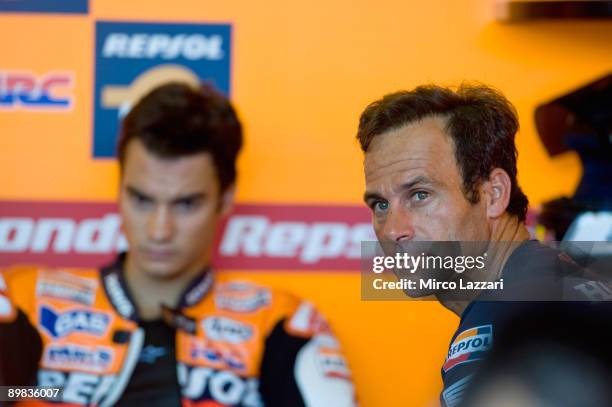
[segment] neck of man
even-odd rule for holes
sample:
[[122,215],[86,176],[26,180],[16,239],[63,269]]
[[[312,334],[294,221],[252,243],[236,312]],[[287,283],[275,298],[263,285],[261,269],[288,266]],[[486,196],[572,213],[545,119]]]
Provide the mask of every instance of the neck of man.
[[[491,233],[488,245],[486,249],[487,257],[485,269],[485,275],[478,274],[478,278],[474,278],[475,274],[470,274],[470,271],[458,275],[464,282],[471,281],[485,282],[484,281],[492,282],[497,280],[501,277],[502,271],[508,259],[515,249],[525,241],[530,239],[529,233],[524,223],[515,216],[505,213],[499,218],[494,220],[491,225]],[[470,303],[480,295],[481,290],[463,291],[457,289],[441,293],[436,295],[441,304],[459,316],[461,316],[464,311]]]
[[124,266],[126,282],[129,288],[139,314],[139,318],[146,321],[160,319],[162,316],[162,305],[173,308],[177,307],[181,296],[189,284],[208,264],[208,260],[203,261],[199,264],[189,269],[166,278],[154,276],[139,269],[130,256],[128,251]]

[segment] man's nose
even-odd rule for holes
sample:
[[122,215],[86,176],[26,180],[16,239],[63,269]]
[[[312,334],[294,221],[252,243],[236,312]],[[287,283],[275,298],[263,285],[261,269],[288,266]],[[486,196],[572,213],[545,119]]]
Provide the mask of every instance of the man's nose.
[[172,237],[173,231],[173,227],[172,217],[168,207],[163,206],[159,206],[150,216],[148,224],[148,234],[150,239],[154,241],[167,241]]
[[383,238],[387,241],[400,242],[413,240],[414,236],[414,231],[413,218],[407,210],[400,208],[395,208],[388,211],[382,230]]

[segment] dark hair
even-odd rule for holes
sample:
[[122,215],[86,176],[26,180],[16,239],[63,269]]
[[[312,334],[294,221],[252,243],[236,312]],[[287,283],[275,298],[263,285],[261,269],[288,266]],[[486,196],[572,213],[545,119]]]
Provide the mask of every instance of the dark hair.
[[515,107],[498,91],[482,84],[462,84],[455,90],[434,85],[420,86],[411,91],[402,91],[386,95],[381,99],[370,104],[361,115],[357,137],[363,151],[367,152],[369,145],[376,136],[431,116],[439,116],[446,119],[446,129],[454,143],[455,158],[463,180],[463,192],[470,203],[479,202],[478,186],[487,179],[494,168],[501,168],[507,172],[511,181],[510,199],[507,212],[517,216],[521,222],[525,220],[529,200],[518,185],[516,164],[517,154],[514,138],[519,126]]
[[120,164],[123,168],[127,146],[132,139],[139,139],[148,151],[161,158],[177,158],[204,152],[211,153],[216,169],[221,191],[223,191],[236,180],[236,159],[242,145],[242,127],[234,109],[228,99],[208,85],[198,88],[182,83],[168,83],[154,89],[140,100],[131,110],[122,122],[118,146],[118,156]]

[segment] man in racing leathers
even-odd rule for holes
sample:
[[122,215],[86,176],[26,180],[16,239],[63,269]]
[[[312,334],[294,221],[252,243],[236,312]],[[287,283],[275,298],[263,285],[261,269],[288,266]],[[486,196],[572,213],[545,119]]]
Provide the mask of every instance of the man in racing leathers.
[[121,172],[119,206],[130,251],[119,255],[114,263],[100,270],[50,269],[43,267],[12,268],[0,274],[0,386],[35,385],[63,388],[60,400],[37,400],[38,406],[57,401],[66,405],[125,406],[309,406],[355,406],[355,395],[349,372],[334,335],[312,304],[266,286],[242,281],[216,282],[210,267],[213,244],[219,220],[228,212],[233,202],[236,161],[242,142],[242,127],[229,100],[208,87],[196,88],[186,84],[172,83],[154,89],[132,108],[122,124],[118,152]]

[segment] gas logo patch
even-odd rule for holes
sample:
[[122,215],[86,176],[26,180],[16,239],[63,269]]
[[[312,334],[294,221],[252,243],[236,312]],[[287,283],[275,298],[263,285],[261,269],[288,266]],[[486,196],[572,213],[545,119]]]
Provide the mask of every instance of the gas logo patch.
[[76,332],[84,333],[99,336],[103,336],[107,331],[110,321],[109,315],[85,310],[73,310],[62,312],[57,312],[53,309],[43,305],[40,309],[40,322],[45,331],[53,338],[61,338]]

